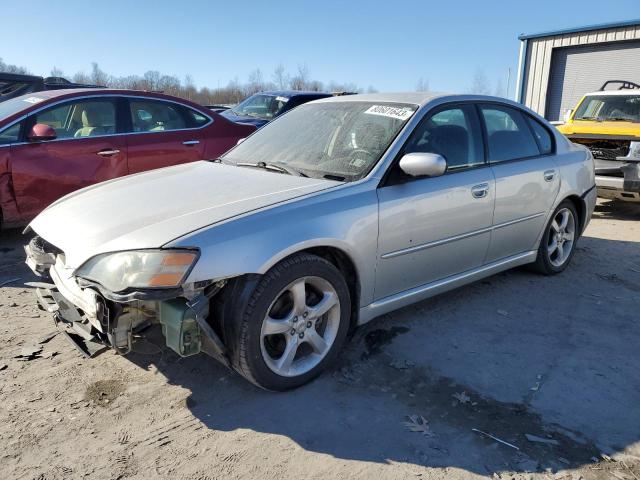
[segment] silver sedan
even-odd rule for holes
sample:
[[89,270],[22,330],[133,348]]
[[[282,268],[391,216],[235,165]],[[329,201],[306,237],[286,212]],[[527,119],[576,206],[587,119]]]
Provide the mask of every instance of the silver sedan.
[[26,246],[27,262],[35,272],[52,280],[38,290],[38,299],[87,356],[106,346],[126,355],[149,326],[160,326],[168,347],[185,357],[203,352],[227,364],[256,385],[276,391],[296,387],[314,378],[335,359],[350,329],[397,308],[525,263],[544,275],[558,274],[567,267],[592,213],[596,197],[593,159],[587,150],[568,141],[538,115],[516,103],[492,97],[409,93],[360,95],[323,99],[296,108],[247,138],[220,159],[192,163],[122,178],[76,192],[51,205],[29,225],[34,238]]

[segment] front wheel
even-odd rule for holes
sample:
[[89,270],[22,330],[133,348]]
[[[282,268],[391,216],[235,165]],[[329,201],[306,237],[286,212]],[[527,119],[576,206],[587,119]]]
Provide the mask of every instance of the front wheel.
[[300,386],[317,376],[335,359],[348,332],[351,310],[349,291],[343,276],[335,266],[323,258],[308,254],[297,254],[282,261],[265,274],[256,287],[241,315],[235,320],[239,324],[233,339],[232,363],[238,372],[256,385],[269,390],[286,390]]
[[568,265],[572,257],[575,250],[575,245],[579,235],[579,226],[577,213],[574,205],[571,201],[565,200],[557,207],[545,229],[539,248],[536,261],[533,265],[533,268],[540,273],[548,275],[556,274],[562,272]]

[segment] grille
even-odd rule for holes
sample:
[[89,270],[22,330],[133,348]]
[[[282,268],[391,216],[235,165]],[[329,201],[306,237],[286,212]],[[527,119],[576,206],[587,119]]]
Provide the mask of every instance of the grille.
[[592,146],[587,146],[591,151],[594,158],[605,160],[615,160],[619,157],[625,157],[629,152],[629,146],[622,146],[615,148],[603,148]]
[[630,141],[614,140],[575,139],[572,139],[573,142],[588,147],[595,159],[608,160],[615,160],[619,157],[623,157],[628,155],[630,147]]

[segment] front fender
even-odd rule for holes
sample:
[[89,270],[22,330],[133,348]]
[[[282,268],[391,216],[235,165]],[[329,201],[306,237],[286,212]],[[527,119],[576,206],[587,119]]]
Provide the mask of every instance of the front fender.
[[361,287],[360,298],[362,305],[372,302],[377,250],[378,224],[378,210],[375,189],[365,188],[361,185],[337,190],[250,213],[184,236],[170,243],[165,247],[198,247],[202,255],[187,279],[187,283],[235,277],[246,274],[263,274],[285,257],[300,251],[318,247],[332,247],[340,250],[350,258],[356,269]]

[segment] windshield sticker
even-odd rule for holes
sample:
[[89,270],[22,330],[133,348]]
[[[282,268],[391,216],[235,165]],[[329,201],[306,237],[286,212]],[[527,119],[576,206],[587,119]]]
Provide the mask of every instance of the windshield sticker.
[[28,103],[35,104],[43,101],[44,99],[45,98],[35,97],[29,97],[24,99],[23,100],[23,101]]
[[368,114],[384,116],[401,120],[403,121],[408,119],[414,112],[414,109],[407,107],[400,108],[382,105],[375,105],[363,112]]
[[289,101],[289,98],[280,96],[277,96],[276,99],[276,101],[285,102],[285,103]]

